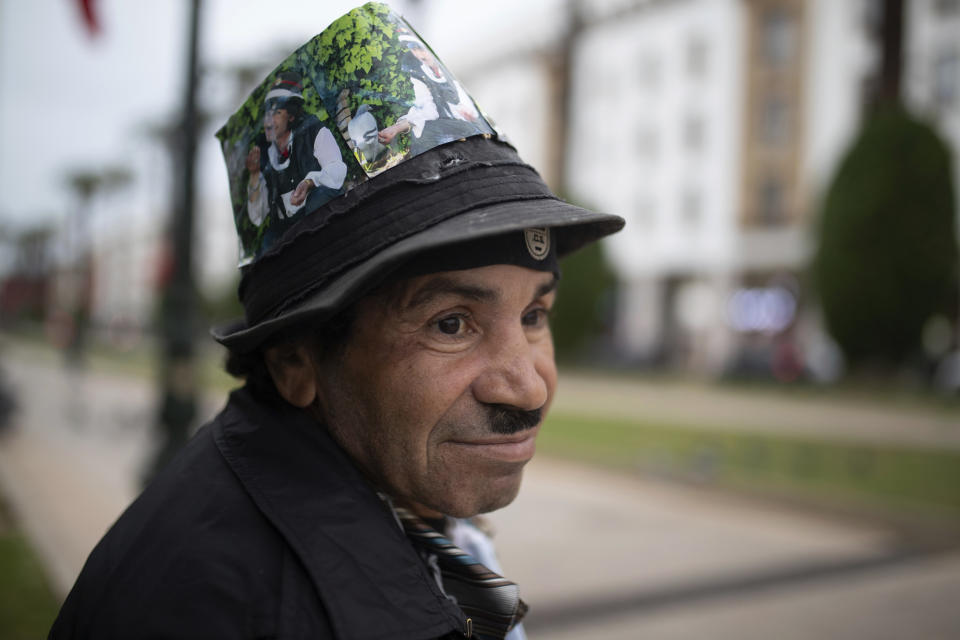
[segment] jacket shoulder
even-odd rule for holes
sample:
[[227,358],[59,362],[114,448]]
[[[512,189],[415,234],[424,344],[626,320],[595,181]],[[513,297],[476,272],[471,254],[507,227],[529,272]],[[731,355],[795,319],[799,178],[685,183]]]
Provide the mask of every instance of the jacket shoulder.
[[223,414],[197,432],[182,452],[163,470],[127,509],[91,553],[52,630],[50,638],[73,637],[260,637],[276,625],[285,555],[289,555],[281,539],[256,508],[220,454],[212,437]]

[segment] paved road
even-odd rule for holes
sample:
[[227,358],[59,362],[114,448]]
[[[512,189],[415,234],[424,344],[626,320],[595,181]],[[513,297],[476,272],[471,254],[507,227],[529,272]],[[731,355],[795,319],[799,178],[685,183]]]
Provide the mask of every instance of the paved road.
[[872,640],[960,638],[960,553],[927,554],[903,547],[889,531],[816,517],[750,501],[682,487],[649,483],[541,458],[530,464],[522,493],[513,505],[491,516],[500,533],[499,552],[511,578],[521,584],[525,598],[533,604],[528,625],[532,638],[626,640],[645,638],[663,640],[701,638],[740,640],[801,639]]
[[[845,639],[960,638],[960,553],[927,553],[903,546],[890,532],[868,526],[834,521],[694,489],[641,481],[554,460],[537,459],[530,465],[522,494],[509,508],[491,515],[507,575],[519,582],[532,609],[527,625],[531,638],[612,640],[642,638],[784,639],[817,638]],[[96,540],[135,495],[139,469],[153,441],[148,428],[153,408],[149,385],[143,381],[98,375],[74,375],[48,362],[33,362],[29,351],[13,348],[6,351],[5,367],[22,395],[18,429],[0,442],[0,488],[38,547],[61,595],[66,592]],[[212,415],[220,399],[212,399],[203,410]]]

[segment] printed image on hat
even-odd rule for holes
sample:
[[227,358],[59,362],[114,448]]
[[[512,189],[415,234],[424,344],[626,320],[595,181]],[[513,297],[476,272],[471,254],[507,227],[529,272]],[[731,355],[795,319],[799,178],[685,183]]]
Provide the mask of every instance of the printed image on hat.
[[228,170],[234,216],[240,245],[240,281],[238,292],[245,317],[212,330],[214,338],[237,354],[254,351],[273,339],[328,320],[389,278],[505,263],[559,273],[558,259],[623,227],[622,217],[589,211],[565,202],[552,193],[535,169],[527,165],[444,65],[408,24],[383,4],[370,3],[349,12],[284,60],[218,132]]
[[479,135],[493,136],[496,132],[461,85],[406,22],[383,4],[369,3],[346,14],[285,59],[217,133],[227,163],[234,214],[240,245],[240,265],[250,264],[270,249],[299,221],[366,180],[428,150],[453,141]]

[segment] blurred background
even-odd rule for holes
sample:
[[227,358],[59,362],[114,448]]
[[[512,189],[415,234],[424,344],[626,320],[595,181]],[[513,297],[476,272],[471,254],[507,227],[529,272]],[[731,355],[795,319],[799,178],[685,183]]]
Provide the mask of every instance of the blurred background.
[[[567,260],[554,321],[562,385],[520,500],[492,518],[507,574],[523,586],[532,638],[960,638],[960,283],[957,212],[960,189],[960,0],[550,0],[392,1],[557,193],[576,204],[626,217],[625,231]],[[213,133],[277,63],[356,2],[185,0],[137,4],[118,0],[0,0],[0,377],[0,637],[42,637],[90,549],[148,478],[223,402],[234,382],[220,371],[224,353],[205,335],[208,325],[239,316],[236,242],[224,166]]]

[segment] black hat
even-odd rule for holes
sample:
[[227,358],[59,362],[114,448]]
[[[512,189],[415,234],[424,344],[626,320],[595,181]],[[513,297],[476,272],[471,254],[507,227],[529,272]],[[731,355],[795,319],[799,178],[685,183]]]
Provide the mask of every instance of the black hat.
[[[513,234],[534,260],[563,255],[622,228],[624,221],[618,216],[592,213],[554,197],[535,170],[523,163],[514,149],[498,137],[492,125],[446,68],[434,88],[400,69],[411,28],[385,5],[370,3],[350,12],[285,60],[218,133],[227,163],[241,252],[240,296],[246,318],[211,331],[217,340],[236,352],[249,352],[275,334],[309,322],[321,322],[336,314],[413,258],[442,247]],[[268,92],[286,90],[301,96],[304,112],[299,124],[282,139],[265,138],[261,108]],[[374,117],[387,152],[371,163],[353,144],[348,132],[350,119],[363,108],[364,118]],[[284,83],[292,72],[305,81],[295,89]]]
[[278,74],[264,100],[267,110],[278,107],[283,108],[289,103],[302,104],[303,100],[302,89],[302,80],[299,74],[295,72],[288,71]]

